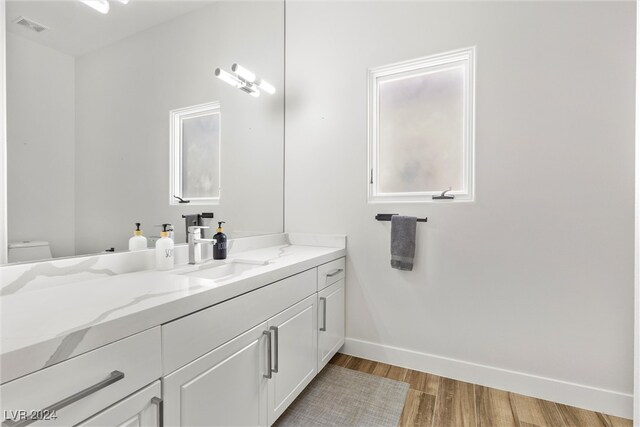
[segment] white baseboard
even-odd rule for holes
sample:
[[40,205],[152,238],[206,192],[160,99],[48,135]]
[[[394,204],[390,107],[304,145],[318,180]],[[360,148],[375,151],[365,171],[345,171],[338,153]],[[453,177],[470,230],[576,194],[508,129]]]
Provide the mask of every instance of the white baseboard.
[[458,380],[495,388],[577,407],[630,419],[633,415],[633,395],[523,373],[478,364],[364,341],[351,338],[347,338],[341,352],[346,354],[438,375]]

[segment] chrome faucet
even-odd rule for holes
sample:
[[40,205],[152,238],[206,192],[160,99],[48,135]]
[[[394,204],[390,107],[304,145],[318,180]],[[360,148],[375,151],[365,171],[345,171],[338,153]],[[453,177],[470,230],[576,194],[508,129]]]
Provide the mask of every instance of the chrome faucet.
[[188,236],[189,258],[189,264],[193,265],[198,264],[202,262],[202,250],[201,245],[202,243],[213,244],[217,243],[216,239],[208,239],[200,238],[201,234],[200,230],[210,228],[207,226],[188,226]]

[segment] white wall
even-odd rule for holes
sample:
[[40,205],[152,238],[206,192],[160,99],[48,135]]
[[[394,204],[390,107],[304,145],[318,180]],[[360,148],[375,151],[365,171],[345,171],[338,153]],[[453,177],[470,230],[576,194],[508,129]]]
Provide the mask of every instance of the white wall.
[[[635,3],[602,2],[351,2],[293,2],[287,4],[287,100],[285,214],[287,231],[341,233],[348,234],[347,315],[347,351],[456,378],[631,417],[633,384],[634,158]],[[476,202],[367,205],[367,68],[474,45],[477,49],[476,136]],[[374,221],[377,212],[429,216],[428,224],[419,224],[415,271],[401,272],[389,268],[389,224]]]
[[[183,214],[214,211],[216,220],[228,221],[226,231],[229,237],[281,232],[283,228],[283,64],[284,12],[282,2],[217,2],[210,6],[182,16],[77,59],[76,234],[77,253],[97,252],[111,246],[124,250],[136,222],[142,222],[146,236],[159,234],[154,225],[169,221],[176,225],[176,242],[185,242]],[[169,112],[174,109],[210,102],[220,100],[222,119],[222,181],[221,204],[217,206],[169,206]],[[215,78],[213,72],[217,66],[228,70],[235,61],[260,74],[279,89],[275,96],[264,95],[255,99]]]
[[5,56],[6,51],[5,22],[5,2],[0,0],[0,232],[0,264],[6,263],[8,259],[7,254],[8,247],[7,234],[7,220],[6,197],[7,186],[6,185],[6,146],[6,65]]
[[[634,376],[635,380],[634,387],[634,422],[636,426],[640,425],[640,133],[638,129],[640,122],[640,85],[638,85],[640,74],[640,32],[636,31],[636,132],[635,136],[636,140],[635,175],[635,268],[635,342],[634,351],[635,357]],[[636,26],[640,18],[640,8],[636,8]]]
[[52,254],[56,257],[75,255],[74,230],[74,65],[73,57],[10,33],[6,35],[7,45],[7,139],[8,231],[8,242],[23,240],[44,240],[50,242]]

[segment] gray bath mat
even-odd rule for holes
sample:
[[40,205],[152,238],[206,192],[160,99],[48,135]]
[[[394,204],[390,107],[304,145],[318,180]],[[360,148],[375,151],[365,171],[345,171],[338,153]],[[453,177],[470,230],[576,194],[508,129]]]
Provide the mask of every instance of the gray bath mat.
[[382,426],[396,427],[399,422],[409,387],[407,383],[396,381],[352,370],[329,364],[322,371],[291,405],[275,424],[276,427],[311,427],[318,426],[365,427]]

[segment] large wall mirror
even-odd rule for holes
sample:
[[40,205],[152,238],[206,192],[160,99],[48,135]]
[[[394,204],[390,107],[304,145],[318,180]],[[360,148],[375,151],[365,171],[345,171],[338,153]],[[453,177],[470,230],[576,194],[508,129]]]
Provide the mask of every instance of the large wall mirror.
[[[27,242],[48,242],[52,258],[98,253],[113,248],[117,251],[126,250],[136,222],[140,222],[151,247],[162,223],[173,223],[176,243],[185,243],[185,215],[214,213],[211,225],[224,220],[229,238],[283,232],[284,58],[284,1],[191,1],[107,0],[6,1],[7,131],[7,199],[9,262],[15,262],[11,251]],[[258,98],[226,83],[213,75],[217,67],[230,71],[233,63],[239,63],[275,87],[275,93],[262,92]],[[173,121],[176,111],[196,111],[203,106],[214,106],[201,115],[188,115],[177,140],[187,139],[178,155],[181,167],[178,178],[171,172],[177,162],[172,154]],[[194,197],[193,203],[178,203],[172,197],[177,182],[183,195]],[[97,10],[106,4],[110,11]]]

